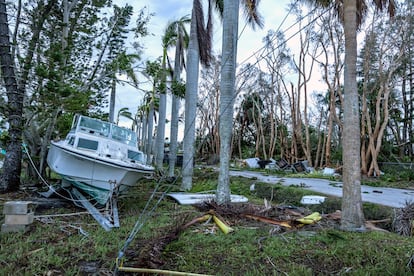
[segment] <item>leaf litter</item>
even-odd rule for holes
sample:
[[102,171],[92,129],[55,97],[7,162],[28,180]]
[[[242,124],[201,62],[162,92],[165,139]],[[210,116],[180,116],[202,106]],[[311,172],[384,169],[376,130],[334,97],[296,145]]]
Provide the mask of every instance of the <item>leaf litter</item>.
[[[271,205],[265,200],[264,206],[250,203],[233,203],[221,205],[217,204],[213,199],[193,206],[201,215],[191,218],[187,214],[178,219],[172,228],[160,230],[160,235],[149,239],[139,241],[135,247],[127,251],[126,255],[134,267],[144,267],[154,269],[160,268],[166,263],[162,258],[163,252],[168,245],[177,240],[182,232],[191,227],[195,231],[203,233],[215,233],[218,231],[226,232],[211,219],[215,217],[226,227],[231,229],[239,227],[258,228],[267,225],[271,226],[269,232],[272,235],[280,234],[294,231],[301,232],[301,235],[306,236],[303,232],[307,232],[311,235],[314,235],[316,230],[326,229],[339,228],[341,216],[340,211],[328,214],[321,215],[306,208],[287,205]],[[318,216],[319,218],[304,224],[302,219],[311,216]]]

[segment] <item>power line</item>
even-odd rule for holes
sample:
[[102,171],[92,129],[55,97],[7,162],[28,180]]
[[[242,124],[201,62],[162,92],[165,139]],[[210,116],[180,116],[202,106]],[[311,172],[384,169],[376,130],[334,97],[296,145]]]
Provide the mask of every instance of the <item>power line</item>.
[[[303,30],[307,28],[328,11],[328,9],[322,13],[309,22],[288,38],[277,46],[276,49],[287,43],[291,39]],[[292,11],[294,6],[300,0],[296,0],[294,4],[292,4],[287,14],[282,21],[270,42],[276,41],[277,37],[278,30],[280,30],[282,26]],[[286,32],[292,28],[297,25],[304,19],[308,17],[314,13],[317,8],[312,9],[309,13],[302,17],[282,32]],[[247,59],[240,64],[243,64],[247,60],[254,56],[261,51],[265,51],[264,50],[266,46],[262,46],[261,48],[256,51]],[[252,66],[257,64],[266,57],[261,55]],[[243,26],[242,31],[237,40],[239,40],[246,27],[247,23],[246,21],[244,28]],[[237,74],[236,78],[243,74],[248,68],[246,70],[242,71]],[[234,93],[233,98],[231,102],[233,102],[239,93]],[[188,130],[185,130],[184,137],[188,134]],[[230,107],[231,103],[224,108],[224,110]],[[204,98],[201,103],[202,105],[207,98]],[[194,125],[196,118],[193,118]],[[228,60],[224,60],[224,63],[228,62]],[[190,161],[184,161],[188,163]]]
[[[310,26],[317,20],[330,10],[331,6],[327,8],[326,7],[325,11],[320,14],[298,30],[296,32],[276,46],[275,50],[286,44],[286,43],[302,31]],[[285,30],[284,29],[283,34],[293,27],[301,22],[304,18],[308,17],[314,13],[318,8],[315,7],[315,8],[306,15],[298,20],[290,26]],[[256,65],[262,60],[269,55],[267,54],[265,55],[261,54],[260,55],[256,60],[251,66],[255,66]],[[240,64],[242,64],[247,60],[254,56],[261,51],[265,51],[266,45],[265,45],[255,52],[247,59]],[[246,72],[249,68],[245,68],[247,69],[243,70],[236,75],[236,78],[240,77],[240,76]],[[270,43],[275,41],[277,38],[277,31],[276,31],[273,36],[273,37],[270,41]],[[232,103],[235,99],[238,95],[239,95],[240,91],[235,93],[232,99]],[[289,14],[292,10],[293,9],[293,5],[292,5],[290,10],[285,18],[286,19]],[[224,108],[225,111],[229,107],[230,109],[230,104]],[[296,0],[295,4],[299,1],[297,0]]]

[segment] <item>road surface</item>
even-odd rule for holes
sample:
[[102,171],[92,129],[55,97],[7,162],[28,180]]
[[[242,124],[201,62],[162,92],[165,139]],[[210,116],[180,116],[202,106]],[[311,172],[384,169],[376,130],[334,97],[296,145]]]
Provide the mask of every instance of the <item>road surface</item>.
[[[296,185],[301,186],[305,189],[331,196],[342,197],[342,182],[337,182],[323,179],[307,178],[299,178],[281,177],[269,175],[265,175],[260,172],[248,171],[230,171],[230,176],[240,176],[248,178],[256,178],[262,182],[276,184],[281,184],[287,186]],[[362,185],[361,190],[362,200],[365,202],[375,203],[390,207],[401,208],[405,206],[407,202],[414,202],[414,190],[404,189],[389,188],[373,187]]]

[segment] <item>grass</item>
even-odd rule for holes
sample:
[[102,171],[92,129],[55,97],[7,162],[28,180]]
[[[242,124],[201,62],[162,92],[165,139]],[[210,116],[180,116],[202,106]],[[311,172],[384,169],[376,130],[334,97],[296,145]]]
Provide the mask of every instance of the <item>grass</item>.
[[[335,230],[321,230],[309,235],[302,235],[296,231],[282,235],[271,235],[264,229],[237,229],[237,234],[224,237],[224,235],[217,235],[207,238],[203,235],[194,239],[194,235],[182,235],[179,241],[171,245],[166,251],[164,257],[169,260],[166,268],[182,271],[195,271],[200,273],[219,275],[278,275],[282,274],[297,275],[334,274],[347,273],[353,275],[403,275],[411,272],[406,266],[414,249],[412,241],[408,242],[406,238],[398,237],[392,237],[388,234],[376,232],[355,234],[345,233]],[[173,252],[180,252],[179,257]]]
[[414,187],[414,171],[411,167],[398,166],[394,166],[390,165],[382,168],[383,174],[376,178],[369,178],[363,179],[363,184],[376,187],[385,187],[411,189]]
[[[160,269],[214,275],[409,275],[413,273],[414,239],[393,233],[389,222],[380,225],[391,232],[373,231],[361,233],[350,233],[339,230],[339,222],[325,217],[317,224],[290,229],[257,221],[248,220],[228,213],[221,213],[221,219],[233,228],[234,232],[224,235],[213,222],[197,223],[185,229],[180,229],[184,224],[204,214],[205,210],[191,206],[179,205],[170,198],[165,198],[147,218],[135,237],[124,251],[123,266],[128,267],[156,267]],[[53,216],[48,215],[75,213],[84,211],[70,204],[58,208],[36,209],[37,218],[26,233],[0,233],[0,275],[110,275],[115,271],[116,259],[138,219],[142,218],[142,211],[156,183],[148,182],[133,190],[129,196],[121,198],[119,203],[121,227],[107,232],[88,214]],[[322,205],[306,206],[300,205],[301,196],[311,193],[299,187],[285,187],[279,184],[271,185],[240,177],[231,177],[231,193],[245,195],[253,207],[263,210],[262,215],[273,218],[287,210],[308,213],[316,211],[326,215],[341,208],[340,199],[328,198]],[[214,191],[217,184],[217,173],[210,170],[199,170],[195,174],[193,192]],[[364,204],[364,216],[370,220],[392,219],[393,209],[372,204]],[[5,201],[28,198],[27,191],[14,194],[1,195],[0,212]],[[272,208],[264,210],[265,198]],[[168,187],[176,190],[179,188],[165,183],[163,189]],[[243,210],[241,205],[235,205],[233,211]],[[250,185],[255,181],[255,191],[250,191]]]

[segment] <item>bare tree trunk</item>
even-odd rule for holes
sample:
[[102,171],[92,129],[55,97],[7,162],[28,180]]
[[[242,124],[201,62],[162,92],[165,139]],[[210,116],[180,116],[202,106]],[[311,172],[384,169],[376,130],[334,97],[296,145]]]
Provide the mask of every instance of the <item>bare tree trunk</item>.
[[325,158],[326,166],[331,166],[331,149],[332,145],[331,144],[333,129],[333,113],[336,112],[334,102],[335,102],[335,98],[333,93],[330,93],[331,96],[329,101],[330,105],[328,117],[327,126],[327,131],[325,149]]
[[19,188],[20,180],[22,153],[21,147],[22,141],[23,115],[23,103],[26,84],[28,79],[29,71],[32,61],[35,48],[39,40],[40,34],[43,24],[53,5],[53,1],[50,1],[45,7],[41,4],[37,7],[39,14],[39,20],[33,23],[33,33],[27,51],[28,53],[24,60],[20,78],[20,83],[17,83],[16,74],[11,49],[6,4],[4,0],[0,0],[0,63],[2,76],[4,80],[8,100],[7,111],[6,109],[8,119],[10,142],[6,149],[7,151],[3,167],[3,172],[0,178],[0,191],[15,190]]
[[20,181],[21,167],[22,153],[21,149],[23,120],[22,116],[23,110],[24,87],[18,87],[13,59],[11,52],[9,32],[8,19],[5,0],[0,0],[0,58],[1,74],[5,85],[7,96],[7,114],[9,126],[9,130],[10,142],[7,146],[5,159],[2,174],[0,178],[0,192],[5,192],[19,189]]
[[322,108],[320,113],[318,126],[317,131],[318,141],[317,146],[316,155],[314,163],[314,167],[316,168],[320,165],[319,162],[319,158],[321,154],[321,152],[323,140],[324,135],[322,135],[321,127],[323,119],[324,109]]
[[260,131],[258,124],[258,120],[256,117],[255,105],[253,105],[252,110],[252,117],[253,123],[255,127],[256,131],[255,140],[255,157],[260,157],[260,135],[259,131]]
[[[376,40],[368,41],[378,46],[374,48],[369,44],[367,45],[369,49],[373,48],[378,49],[379,60],[384,61],[379,63],[377,70],[379,78],[376,82],[377,85],[368,90],[368,84],[363,85],[363,118],[362,122],[364,138],[366,136],[367,149],[363,143],[361,154],[364,162],[362,168],[369,176],[381,174],[377,160],[381,147],[385,130],[388,126],[389,118],[389,101],[391,93],[391,87],[395,86],[393,83],[394,73],[401,64],[404,53],[403,44],[396,42],[396,46],[389,43],[396,40],[389,36],[390,32],[384,31],[383,36],[378,40],[379,46]],[[368,74],[372,70],[370,52],[368,49],[364,61],[364,71]],[[372,110],[368,108],[367,99],[367,94],[372,95],[376,94],[375,105],[372,105]],[[391,51],[394,51],[391,58],[389,56]],[[371,32],[374,33],[374,23]]]
[[[341,128],[341,122],[337,115],[337,100],[339,99],[342,104],[341,87],[341,77],[344,65],[343,58],[342,59],[343,52],[342,48],[344,36],[342,30],[338,25],[340,24],[335,18],[334,11],[332,11],[324,18],[320,27],[324,30],[320,35],[319,40],[323,61],[314,60],[321,65],[323,72],[323,79],[328,88],[327,103],[328,101],[328,116],[326,124],[326,134],[324,144],[324,152],[326,166],[331,166],[332,136],[334,132],[334,126],[337,125]],[[323,156],[321,156],[321,161],[323,160]],[[319,166],[324,165],[321,162]]]
[[272,72],[271,79],[271,85],[270,92],[271,90],[270,98],[269,109],[270,133],[268,145],[269,146],[268,151],[268,155],[271,159],[272,158],[274,153],[275,148],[276,126],[276,119],[275,110],[276,110],[274,97],[275,95],[274,90],[275,92],[274,85],[274,76]]
[[39,171],[43,175],[45,171],[46,167],[46,161],[48,149],[49,141],[50,141],[52,137],[53,131],[55,127],[58,116],[60,112],[60,108],[56,108],[51,116],[45,135],[45,137],[43,137],[40,154]]
[[368,129],[367,122],[369,119],[370,121],[369,116],[370,116],[368,112],[367,103],[366,88],[367,82],[365,82],[362,91],[362,99],[361,118],[362,116],[361,125],[361,135],[362,139],[361,144],[361,173],[363,174],[367,174],[368,170],[368,160],[370,155],[369,146],[367,147],[368,140],[367,127]]
[[[252,113],[256,128],[256,157],[261,157],[262,155],[264,159],[267,159],[266,146],[264,132],[262,118],[262,110],[259,103],[257,102],[255,97],[252,98],[253,102],[253,111]],[[262,154],[259,154],[261,150]]]
[[[280,158],[282,159],[286,159],[286,156],[288,152],[288,146],[286,134],[284,129],[279,131],[280,149]],[[283,126],[285,121],[286,126],[284,127],[286,128],[287,126],[287,121],[285,120],[283,103],[281,99],[282,99],[282,93],[280,93],[280,96],[278,100],[279,106],[279,110],[280,114],[279,114],[281,125]],[[291,107],[291,101],[289,97],[288,90],[285,82],[281,79],[282,84],[290,104],[289,104]]]
[[[407,148],[405,144],[405,141],[409,141],[410,133],[409,123],[411,120],[409,119],[410,117],[410,109],[409,96],[407,90],[407,79],[403,78],[401,87],[402,91],[402,103],[404,112],[403,113],[403,117],[408,119],[408,120],[404,120],[401,132],[396,130],[393,132],[396,134],[395,137],[400,137],[402,138],[397,140],[397,145],[403,145],[399,147],[399,157],[402,158],[405,154],[405,149]],[[412,78],[411,74],[413,73],[411,69],[412,67],[410,63],[409,62],[410,74],[409,78],[413,79]],[[399,128],[397,122],[396,124],[396,128]],[[401,133],[401,137],[400,134],[399,133]]]
[[291,84],[291,116],[292,130],[292,134],[291,145],[289,163],[293,163],[297,161],[298,153],[298,145],[300,142],[300,120],[298,117],[299,113],[297,109],[298,109],[298,105],[300,106],[298,102],[299,95],[295,96],[296,94],[295,89],[292,83]]
[[[319,167],[324,166],[324,161],[325,151],[326,147],[327,139],[326,135],[323,135],[323,142],[322,147],[321,158],[319,162]],[[325,165],[326,167],[326,164]]]

